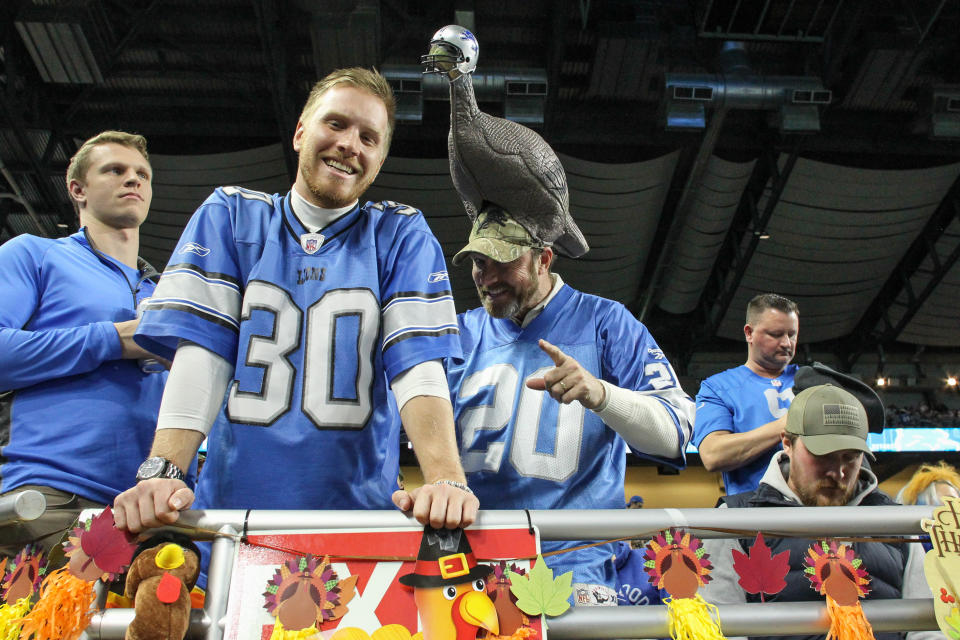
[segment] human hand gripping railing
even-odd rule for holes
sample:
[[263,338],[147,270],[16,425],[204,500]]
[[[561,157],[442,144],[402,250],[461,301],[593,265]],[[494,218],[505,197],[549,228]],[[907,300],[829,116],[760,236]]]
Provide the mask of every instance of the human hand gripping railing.
[[[852,507],[729,509],[555,510],[507,511],[481,511],[477,525],[526,527],[529,521],[538,528],[542,540],[578,540],[652,537],[657,531],[679,526],[702,538],[744,537],[744,531],[808,537],[915,536],[922,533],[920,520],[932,517],[933,506],[858,506]],[[421,529],[419,523],[397,511],[278,511],[211,510],[183,512],[180,525],[194,531],[197,538],[211,538],[214,532],[222,532],[214,542],[205,612],[194,611],[188,638],[222,639],[234,548],[245,525],[248,533],[283,530],[346,529],[383,527]],[[609,608],[579,607],[549,621],[549,636],[554,639],[623,638],[668,637],[666,612],[664,605]],[[815,602],[719,605],[723,631],[726,636],[816,633],[827,632],[826,604]],[[936,630],[932,599],[900,600],[866,600],[861,604],[875,631]],[[96,613],[86,635],[87,639],[120,639],[133,616],[133,610],[113,609]]]

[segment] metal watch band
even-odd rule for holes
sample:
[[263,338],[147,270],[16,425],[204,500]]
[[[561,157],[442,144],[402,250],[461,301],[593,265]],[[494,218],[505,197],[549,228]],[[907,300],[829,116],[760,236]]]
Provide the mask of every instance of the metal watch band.
[[184,472],[175,464],[167,459],[166,466],[160,476],[171,479],[183,480],[185,476]]

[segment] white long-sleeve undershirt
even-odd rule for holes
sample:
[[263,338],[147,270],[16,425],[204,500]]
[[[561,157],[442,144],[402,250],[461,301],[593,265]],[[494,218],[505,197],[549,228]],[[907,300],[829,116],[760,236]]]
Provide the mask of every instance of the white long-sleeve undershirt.
[[673,418],[665,406],[653,396],[637,391],[622,388],[600,379],[605,391],[605,401],[595,412],[605,424],[618,433],[628,445],[637,451],[653,456],[674,459],[682,455],[678,431]]
[[[226,390],[233,376],[234,366],[213,352],[193,343],[183,343],[177,350],[173,365],[164,391],[159,413],[157,429],[186,429],[208,434],[222,406]],[[395,377],[391,384],[397,404],[400,409],[412,398],[418,396],[434,396],[449,399],[448,385],[443,367],[438,359],[416,365]]]

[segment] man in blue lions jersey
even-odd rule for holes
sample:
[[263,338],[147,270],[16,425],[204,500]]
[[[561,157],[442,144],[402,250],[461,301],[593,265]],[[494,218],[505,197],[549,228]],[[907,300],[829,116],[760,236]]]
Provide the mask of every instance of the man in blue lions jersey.
[[374,180],[387,154],[394,121],[394,99],[385,78],[364,68],[335,71],[315,85],[297,124],[292,146],[299,154],[298,176],[288,195],[271,195],[234,187],[219,188],[199,208],[187,226],[140,324],[136,341],[175,358],[161,408],[154,448],[137,475],[138,483],[115,500],[115,523],[132,531],[176,521],[178,511],[191,505],[194,497],[177,476],[209,431],[207,460],[197,489],[196,506],[207,508],[344,509],[389,509],[391,492],[397,487],[399,429],[402,423],[419,458],[426,483],[404,504],[420,521],[438,527],[468,525],[474,520],[479,503],[467,488],[456,450],[451,407],[442,361],[460,354],[454,308],[441,249],[418,210],[392,202],[358,204],[358,198]]
[[784,429],[787,412],[794,396],[793,387],[797,365],[790,364],[796,352],[798,328],[798,307],[793,301],[775,294],[759,294],[748,303],[744,333],[748,348],[748,357],[745,364],[714,375],[703,381],[697,397],[696,424],[694,439],[706,470],[722,472],[727,495],[756,490],[771,458],[780,448],[780,434]]
[[[685,447],[692,433],[693,403],[679,386],[672,367],[647,329],[617,302],[579,292],[564,284],[560,276],[551,272],[554,248],[535,238],[505,210],[489,203],[476,219],[467,245],[452,259],[456,265],[468,260],[483,307],[459,315],[463,358],[451,358],[448,366],[462,460],[471,485],[485,507],[504,509],[623,509],[626,450],[661,463],[682,467]],[[613,543],[552,556],[547,561],[556,574],[573,570],[574,603],[617,605]],[[582,542],[544,542],[544,551],[563,550]]]

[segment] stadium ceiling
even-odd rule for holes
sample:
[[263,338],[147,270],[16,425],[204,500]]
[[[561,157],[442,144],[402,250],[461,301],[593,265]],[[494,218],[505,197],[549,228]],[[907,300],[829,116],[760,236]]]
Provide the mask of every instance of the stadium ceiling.
[[[757,292],[776,291],[800,302],[802,343],[830,351],[847,367],[879,345],[888,351],[922,348],[960,353],[960,38],[960,2],[943,0],[484,0],[427,3],[410,0],[153,0],[133,4],[116,0],[6,0],[0,7],[0,241],[22,233],[67,235],[77,226],[62,183],[65,166],[78,142],[103,129],[122,129],[147,135],[157,172],[153,212],[143,231],[143,254],[163,266],[190,211],[219,183],[278,189],[289,185],[297,162],[289,144],[300,108],[313,81],[336,66],[378,66],[398,92],[398,125],[389,160],[371,193],[422,208],[449,256],[467,236],[466,220],[445,171],[448,106],[443,83],[419,75],[417,63],[434,31],[445,24],[460,23],[476,32],[482,49],[475,81],[482,109],[533,126],[558,151],[569,175],[572,210],[594,249],[581,260],[561,260],[556,268],[573,286],[621,301],[645,321],[682,371],[696,351],[738,349],[745,301]],[[468,274],[455,271],[453,281],[460,309],[474,305]]]

